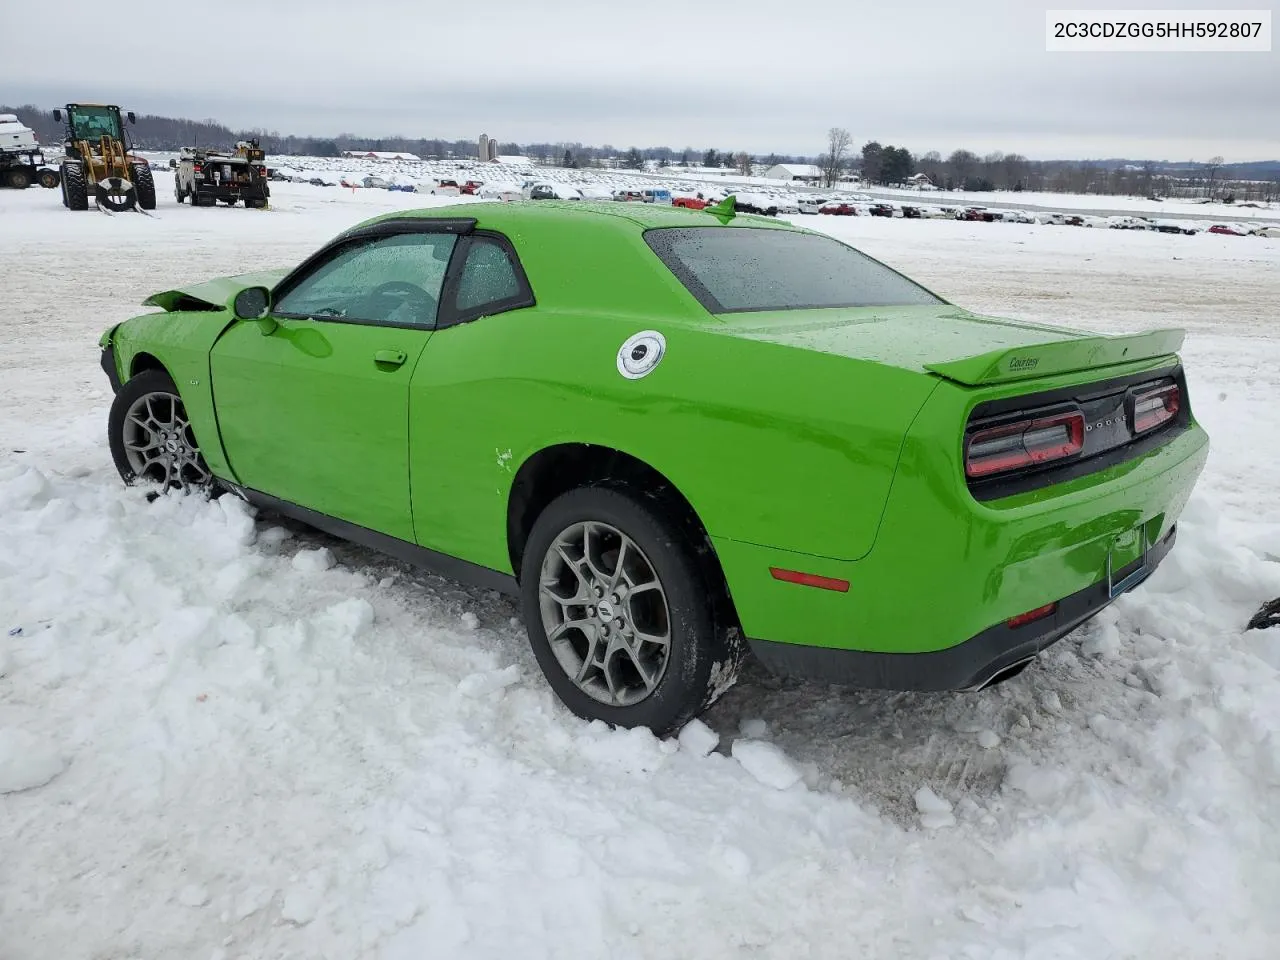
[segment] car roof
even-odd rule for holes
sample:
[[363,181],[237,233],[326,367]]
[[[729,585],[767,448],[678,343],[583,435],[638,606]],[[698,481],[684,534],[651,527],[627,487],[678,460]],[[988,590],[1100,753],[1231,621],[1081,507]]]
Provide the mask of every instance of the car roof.
[[[615,201],[531,201],[501,203],[452,204],[447,206],[394,212],[371,219],[360,226],[388,220],[411,218],[430,218],[453,219],[474,217],[481,227],[505,232],[524,226],[552,220],[590,222],[597,219],[602,225],[620,220],[631,222],[641,230],[666,227],[716,226],[721,220],[711,212],[661,204],[620,204]],[[802,228],[771,218],[738,213],[728,225],[764,227],[804,232]]]

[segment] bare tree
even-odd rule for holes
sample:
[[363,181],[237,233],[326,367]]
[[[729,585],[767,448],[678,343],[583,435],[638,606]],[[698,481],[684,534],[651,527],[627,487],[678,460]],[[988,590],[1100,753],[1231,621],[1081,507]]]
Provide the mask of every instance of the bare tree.
[[822,173],[824,185],[828,187],[834,186],[845,166],[848,152],[851,142],[851,136],[848,130],[840,127],[832,127],[828,133],[828,151],[819,158],[819,163]]
[[739,152],[735,158],[735,165],[738,172],[745,176],[750,176],[752,172],[752,164],[751,157],[746,152]]
[[1221,156],[1216,156],[1209,159],[1206,165],[1206,169],[1208,184],[1208,190],[1207,194],[1211,199],[1215,194],[1215,188],[1214,184],[1217,172],[1222,166],[1225,159]]

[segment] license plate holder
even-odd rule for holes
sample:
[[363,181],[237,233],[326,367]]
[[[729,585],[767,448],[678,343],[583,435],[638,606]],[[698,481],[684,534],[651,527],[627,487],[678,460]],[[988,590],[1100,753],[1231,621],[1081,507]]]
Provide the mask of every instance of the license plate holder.
[[1127,563],[1117,568],[1114,557],[1117,545],[1115,541],[1108,545],[1106,565],[1106,576],[1109,599],[1113,599],[1134,588],[1148,577],[1153,569],[1148,562],[1151,546],[1145,522],[1138,527],[1138,533],[1140,544],[1139,565],[1132,571],[1117,579],[1118,573]]

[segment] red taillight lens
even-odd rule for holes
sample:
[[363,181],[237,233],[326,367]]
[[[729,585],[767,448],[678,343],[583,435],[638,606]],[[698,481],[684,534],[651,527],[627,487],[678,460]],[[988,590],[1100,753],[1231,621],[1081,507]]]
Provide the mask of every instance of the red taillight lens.
[[1176,416],[1180,408],[1180,387],[1176,384],[1168,384],[1156,388],[1136,393],[1133,398],[1133,429],[1136,435],[1147,432],[1168,422]]
[[268,174],[265,167],[259,167],[258,172],[260,176],[264,177]]
[[965,469],[968,477],[977,478],[1062,459],[1075,455],[1083,449],[1085,426],[1084,415],[1077,410],[1059,414],[978,430],[967,441]]
[[202,165],[198,164],[194,164],[193,169],[195,174],[201,174],[203,171]]
[[1057,608],[1057,603],[1055,602],[1029,611],[1009,619],[1006,625],[1011,628],[1016,628],[1047,617],[1056,612]]

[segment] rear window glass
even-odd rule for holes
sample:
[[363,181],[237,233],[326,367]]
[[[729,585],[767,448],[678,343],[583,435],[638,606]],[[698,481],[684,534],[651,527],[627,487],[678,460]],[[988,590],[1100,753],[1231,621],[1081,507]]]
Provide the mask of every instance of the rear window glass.
[[654,229],[644,233],[648,245],[709,312],[718,313],[838,307],[892,306],[942,303],[939,299],[915,283],[856,250],[825,236],[774,229],[702,227]]

